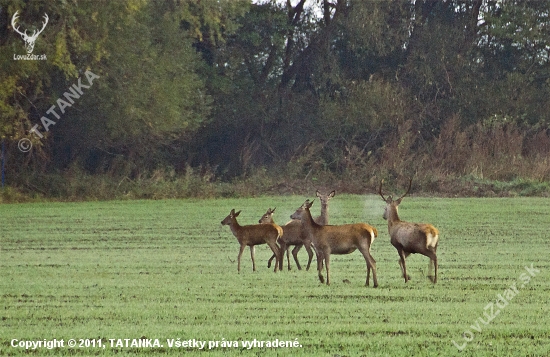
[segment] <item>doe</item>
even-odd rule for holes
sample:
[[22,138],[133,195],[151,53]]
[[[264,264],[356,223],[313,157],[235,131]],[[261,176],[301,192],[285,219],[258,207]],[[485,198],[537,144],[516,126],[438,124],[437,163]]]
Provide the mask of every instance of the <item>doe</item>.
[[[277,242],[280,247],[282,260],[281,258],[279,269],[282,270],[285,251],[286,251],[288,270],[291,270],[289,251],[289,246],[296,246],[292,251],[293,257],[298,269],[302,269],[298,259],[297,253],[302,246],[305,246],[306,250],[308,253],[309,258],[306,270],[309,270],[313,256],[313,252],[311,248],[311,241],[302,226],[301,222],[297,220],[291,220],[281,227],[283,229],[283,233]],[[269,208],[265,214],[260,218],[259,223],[264,224],[274,224],[273,216],[275,209]],[[273,259],[276,258],[275,253],[268,261],[268,268],[270,267]]]
[[280,250],[276,243],[283,233],[282,229],[278,225],[272,224],[266,224],[248,225],[242,226],[237,222],[237,218],[241,211],[236,212],[233,208],[230,213],[221,223],[223,225],[229,225],[232,232],[237,239],[240,245],[240,248],[238,256],[238,272],[240,272],[241,258],[243,252],[246,246],[250,247],[253,270],[254,272],[256,270],[254,254],[255,256],[255,245],[267,244],[276,256],[276,262],[274,271],[276,272],[279,265],[279,261],[282,259]]
[[[292,251],[293,257],[298,269],[301,270],[301,266],[298,260],[298,251],[304,246],[308,255],[308,262],[306,270],[309,270],[313,256],[312,243],[299,220],[292,220],[283,225],[283,235],[278,241],[282,251],[282,257],[279,269],[283,269],[284,252],[286,251],[288,270],[291,270],[289,252],[291,246],[296,246]],[[321,193],[318,189],[315,194],[319,198],[321,205],[321,215],[314,219],[317,224],[322,225],[327,225],[329,221],[328,210],[328,206],[330,199],[336,195],[334,190],[327,194]],[[267,212],[260,218],[259,223],[275,223],[273,219],[273,215],[275,208],[272,211],[270,207]],[[275,255],[273,255],[268,261],[268,268],[270,267]]]
[[316,252],[317,258],[318,276],[321,283],[325,283],[322,273],[324,263],[326,267],[327,277],[326,284],[330,286],[330,255],[335,254],[340,255],[352,253],[357,249],[363,254],[367,267],[366,287],[369,285],[370,271],[372,270],[373,275],[374,287],[378,287],[376,271],[376,263],[370,252],[370,248],[377,234],[377,229],[365,223],[338,225],[319,225],[312,218],[310,210],[313,203],[307,200],[291,215],[291,219],[300,219],[304,228],[312,242]]

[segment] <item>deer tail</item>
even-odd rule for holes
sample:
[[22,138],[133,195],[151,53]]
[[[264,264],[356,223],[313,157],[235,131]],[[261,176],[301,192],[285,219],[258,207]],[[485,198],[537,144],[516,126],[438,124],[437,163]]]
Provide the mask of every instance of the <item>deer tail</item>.
[[374,233],[374,237],[377,237],[378,236],[378,232],[376,228],[374,227],[372,227],[372,229]]

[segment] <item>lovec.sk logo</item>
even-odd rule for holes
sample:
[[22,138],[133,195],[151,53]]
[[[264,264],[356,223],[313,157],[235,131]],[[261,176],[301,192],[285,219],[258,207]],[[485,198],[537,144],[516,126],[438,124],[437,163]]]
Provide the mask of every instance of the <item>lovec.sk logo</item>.
[[44,15],[44,20],[42,28],[39,30],[34,30],[31,36],[28,35],[26,30],[22,33],[16,25],[16,21],[18,17],[18,11],[16,11],[12,18],[11,24],[14,31],[21,35],[25,43],[25,48],[27,52],[27,55],[14,55],[14,60],[46,60],[46,55],[44,54],[39,56],[37,55],[32,55],[35,43],[38,37],[44,30],[47,24],[49,19],[46,13]]

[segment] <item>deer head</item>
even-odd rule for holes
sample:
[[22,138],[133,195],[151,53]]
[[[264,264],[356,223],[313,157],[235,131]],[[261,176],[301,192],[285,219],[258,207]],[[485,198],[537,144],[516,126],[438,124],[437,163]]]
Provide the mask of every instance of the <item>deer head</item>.
[[265,223],[273,223],[273,219],[272,217],[274,213],[276,208],[273,209],[269,208],[268,208],[267,212],[260,218],[259,222],[260,224]]
[[314,202],[307,199],[290,217],[291,219],[302,220],[302,218],[304,215],[307,209],[308,212]]
[[325,209],[328,205],[329,200],[335,196],[335,192],[334,190],[328,194],[322,194],[318,189],[316,192],[316,196],[320,199],[321,205],[325,207]]
[[238,216],[241,212],[242,211],[235,212],[235,211],[233,208],[230,213],[221,223],[223,225],[231,225],[231,223],[235,221]]
[[390,195],[386,199],[382,193],[382,188],[383,180],[381,180],[379,188],[379,194],[386,203],[386,206],[384,212],[383,217],[386,221],[388,219],[389,215],[388,211],[391,210],[395,210],[395,214],[397,215],[398,206],[401,202],[404,197],[408,194],[411,188],[412,183],[412,179],[410,179],[409,186],[406,192],[400,197],[396,200],[393,200],[392,196]]
[[318,190],[317,189],[316,194],[316,195],[319,199],[321,204],[321,214],[319,217],[315,218],[315,221],[319,224],[323,225],[327,225],[329,221],[328,212],[328,208],[329,200],[335,196],[335,192],[334,189],[331,193],[327,194],[323,194]]
[[34,30],[31,36],[27,35],[27,29],[23,34],[16,25],[16,21],[18,17],[18,11],[16,11],[12,18],[11,24],[14,31],[21,35],[25,43],[25,47],[28,54],[31,54],[34,48],[35,42],[38,36],[45,28],[47,24],[49,19],[46,13],[44,16],[44,20],[42,29],[38,30]]

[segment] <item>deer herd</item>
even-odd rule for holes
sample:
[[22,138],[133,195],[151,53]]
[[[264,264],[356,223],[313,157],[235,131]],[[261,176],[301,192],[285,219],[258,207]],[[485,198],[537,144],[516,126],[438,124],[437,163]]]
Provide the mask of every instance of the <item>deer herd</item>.
[[[254,250],[255,245],[267,244],[274,254],[268,261],[269,268],[275,258],[274,271],[283,270],[283,260],[286,251],[288,270],[291,269],[289,250],[293,245],[292,254],[297,267],[301,271],[297,253],[303,246],[306,250],[309,258],[306,270],[310,268],[314,251],[316,255],[318,276],[321,283],[325,283],[322,270],[326,267],[326,284],[330,285],[330,258],[332,254],[337,255],[349,254],[357,250],[363,255],[366,263],[366,286],[369,286],[370,275],[372,271],[373,286],[378,287],[376,268],[376,262],[371,254],[371,246],[378,233],[376,228],[366,223],[361,223],[338,225],[329,225],[328,207],[329,201],[335,194],[335,190],[325,195],[317,190],[316,194],[321,203],[321,216],[313,218],[310,209],[315,201],[306,200],[290,217],[290,221],[280,227],[273,220],[274,209],[269,208],[260,219],[258,224],[241,226],[237,221],[239,213],[232,209],[230,213],[220,224],[229,226],[240,245],[238,257],[238,273],[240,271],[242,253],[247,245],[250,249],[253,269],[256,270]],[[398,207],[404,197],[410,192],[412,180],[410,180],[407,191],[395,201],[390,194],[386,199],[382,192],[382,182],[380,182],[378,193],[386,204],[382,217],[388,222],[388,231],[391,243],[397,250],[399,257],[399,263],[405,283],[409,280],[405,260],[410,254],[418,253],[430,258],[428,278],[435,284],[437,280],[438,263],[436,253],[439,237],[439,231],[431,224],[401,221],[398,215]],[[433,277],[431,274],[433,266]]]

